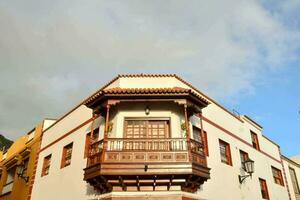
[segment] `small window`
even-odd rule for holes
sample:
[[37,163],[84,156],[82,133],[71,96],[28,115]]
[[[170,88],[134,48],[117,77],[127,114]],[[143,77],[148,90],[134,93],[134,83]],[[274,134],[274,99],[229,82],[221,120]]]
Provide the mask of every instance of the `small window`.
[[61,168],[63,168],[70,165],[71,164],[72,150],[73,146],[73,142],[69,144],[64,147],[63,150],[62,155]]
[[12,191],[12,187],[13,187],[14,180],[16,169],[16,167],[12,167],[14,168],[10,168],[7,172],[7,176],[6,181],[4,185],[2,190],[2,194],[4,194]]
[[275,183],[283,186],[284,184],[282,175],[281,170],[278,169],[272,166],[272,170],[274,181]]
[[28,157],[24,162],[24,168],[22,172],[22,176],[25,177],[27,176],[28,167],[29,159]]
[[86,136],[85,144],[84,157],[85,159],[88,156],[89,150],[90,145],[97,141],[99,137],[99,128],[98,128],[94,130],[93,134],[93,138],[91,138],[91,133],[87,133]]
[[289,170],[293,186],[294,190],[294,191],[296,194],[300,194],[299,186],[298,183],[296,173],[294,169],[290,167],[289,166]]
[[44,176],[49,174],[49,172],[51,161],[51,154],[47,156],[44,158],[42,170],[42,172],[41,176]]
[[243,164],[247,159],[248,161],[249,157],[248,153],[244,152],[245,151],[240,150],[240,156],[242,167],[243,165]]
[[252,131],[250,131],[251,133],[252,145],[255,149],[260,150],[258,139],[257,134]]
[[232,165],[232,162],[230,150],[230,145],[227,143],[221,140],[219,140],[220,154],[221,158],[221,162],[229,165]]
[[265,180],[260,178],[259,179],[260,185],[262,198],[265,199],[269,200],[269,197],[267,185]]
[[201,129],[197,127],[193,126],[193,139],[199,142],[203,145],[204,149],[204,152],[207,157],[209,155],[208,150],[208,146],[207,135],[206,131],[203,131],[203,133],[201,133]]

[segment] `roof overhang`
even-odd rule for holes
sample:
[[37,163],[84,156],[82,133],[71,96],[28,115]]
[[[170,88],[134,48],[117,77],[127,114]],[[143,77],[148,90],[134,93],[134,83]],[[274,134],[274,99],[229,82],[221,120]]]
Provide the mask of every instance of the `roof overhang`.
[[16,165],[20,162],[20,156],[13,156],[13,157],[6,161],[3,165],[4,166],[8,169]]
[[84,102],[86,106],[93,109],[97,107],[107,100],[111,99],[120,100],[125,99],[128,101],[143,100],[147,101],[148,100],[155,100],[160,101],[170,99],[170,100],[175,99],[186,99],[192,102],[196,105],[201,108],[205,107],[210,103],[206,99],[202,97],[190,89],[175,87],[173,88],[113,88],[100,91],[96,94],[92,96]]
[[26,147],[23,151],[20,152],[20,154],[22,157],[23,158],[27,157],[30,153],[31,152],[31,148],[30,147]]

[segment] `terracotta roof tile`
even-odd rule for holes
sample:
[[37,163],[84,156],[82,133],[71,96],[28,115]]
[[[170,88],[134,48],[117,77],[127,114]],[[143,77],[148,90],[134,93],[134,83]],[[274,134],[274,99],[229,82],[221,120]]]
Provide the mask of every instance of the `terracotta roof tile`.
[[103,90],[103,93],[110,94],[149,94],[147,93],[152,94],[176,93],[188,93],[192,90],[188,89],[176,87],[170,88],[120,88],[116,87],[118,88],[112,88]]
[[198,98],[207,103],[209,103],[207,100],[196,93],[192,90],[190,89],[178,87],[166,88],[124,88],[116,87],[114,88],[105,89],[101,91],[100,91],[93,96],[86,100],[85,104],[87,104],[91,102],[97,98],[98,97],[104,94],[130,94],[134,95],[139,94],[156,94],[160,95],[167,94],[190,94]]

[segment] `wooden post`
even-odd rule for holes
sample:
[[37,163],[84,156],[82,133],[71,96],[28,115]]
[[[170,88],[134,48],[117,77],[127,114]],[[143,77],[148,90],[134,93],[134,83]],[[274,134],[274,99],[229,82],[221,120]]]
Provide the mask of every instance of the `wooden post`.
[[94,122],[97,117],[97,116],[94,112],[93,110],[92,117],[91,130],[89,135],[86,135],[86,144],[85,148],[84,157],[85,159],[87,156],[88,160],[87,158],[87,163],[89,163],[90,151],[91,153],[92,145],[92,141],[94,130]]
[[207,157],[209,153],[208,152],[208,148],[207,137],[204,132],[203,123],[202,109],[198,114],[198,116],[200,120],[201,133],[202,145],[203,145],[202,147],[205,154],[205,159],[205,163],[207,163],[207,159],[206,157]]
[[208,145],[206,143],[206,137],[204,137],[203,121],[202,115],[202,112],[201,110],[198,114],[198,116],[200,120],[201,133],[202,147],[204,152],[207,157],[208,153],[206,149],[208,149],[204,146]]
[[107,148],[107,143],[108,133],[109,119],[110,115],[109,117],[110,111],[110,106],[111,105],[107,104],[106,108],[106,112],[105,127],[104,131],[103,144],[102,159],[103,162],[105,158],[105,152]]
[[108,135],[109,118],[110,116],[109,117],[110,111],[110,105],[107,105],[106,108],[107,108],[106,113],[105,127],[104,134],[104,139],[107,139]]
[[188,118],[187,109],[187,104],[184,104],[184,113],[185,121],[186,131],[187,145],[189,157],[189,161],[192,161],[191,149],[190,134],[189,122]]
[[[201,110],[198,115],[200,119],[201,135],[202,138],[204,134],[203,124],[202,113],[202,112]],[[203,140],[202,139],[202,141],[203,141]]]
[[94,132],[94,127],[93,129],[94,125],[94,122],[96,118],[96,114],[93,112],[92,116],[93,120],[91,124],[91,129],[90,138],[90,142],[92,140]]

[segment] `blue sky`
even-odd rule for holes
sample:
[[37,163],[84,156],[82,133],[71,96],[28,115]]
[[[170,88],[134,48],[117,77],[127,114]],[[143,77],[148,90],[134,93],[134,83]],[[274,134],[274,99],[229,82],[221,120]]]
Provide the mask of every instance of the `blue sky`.
[[240,112],[249,116],[261,125],[263,126],[263,134],[281,146],[281,150],[284,155],[291,156],[298,155],[300,152],[299,144],[300,134],[300,87],[299,89],[300,84],[299,80],[300,74],[300,66],[296,63],[274,73],[269,73],[268,76],[263,77],[263,83],[258,85],[255,90],[255,94],[238,97],[238,100],[234,100],[234,103],[228,98],[223,102],[227,107],[232,108]]
[[59,117],[118,73],[176,73],[204,92],[221,102],[228,108],[250,115],[264,127],[264,133],[282,146],[282,150],[287,156],[300,154],[300,149],[296,142],[300,140],[299,131],[299,90],[300,14],[300,0],[294,0],[261,0],[214,0],[206,1],[192,0],[188,1],[156,0],[151,1],[137,0],[116,0],[112,1],[94,0],[85,1],[77,0],[29,0],[25,1],[11,0],[0,0],[0,133],[14,139],[32,129],[37,122],[46,117],[55,118]]

